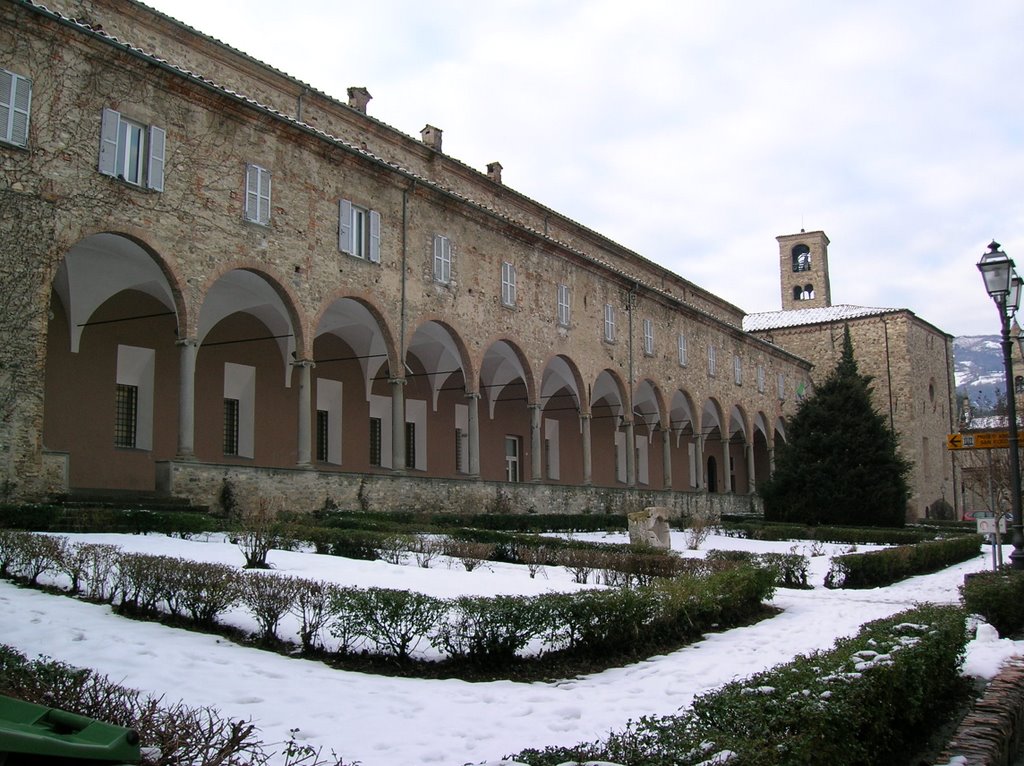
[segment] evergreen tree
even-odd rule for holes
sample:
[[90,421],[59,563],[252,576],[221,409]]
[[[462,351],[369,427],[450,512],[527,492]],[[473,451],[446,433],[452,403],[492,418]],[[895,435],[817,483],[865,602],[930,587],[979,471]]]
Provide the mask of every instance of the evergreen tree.
[[805,399],[787,425],[787,441],[776,445],[776,463],[774,475],[760,486],[767,519],[802,523],[886,526],[903,526],[909,494],[906,478],[910,465],[897,451],[896,438],[885,417],[875,412],[871,402],[870,376],[859,374],[848,326],[844,333],[842,358],[828,378],[809,398]]

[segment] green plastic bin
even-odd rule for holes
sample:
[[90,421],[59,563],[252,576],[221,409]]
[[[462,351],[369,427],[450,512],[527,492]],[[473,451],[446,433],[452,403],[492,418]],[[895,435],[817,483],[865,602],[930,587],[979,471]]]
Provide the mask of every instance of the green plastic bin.
[[0,762],[5,762],[4,754],[9,754],[6,762],[14,764],[33,764],[37,763],[66,764],[82,762],[101,764],[135,764],[141,760],[139,737],[135,730],[100,722],[83,716],[0,695]]

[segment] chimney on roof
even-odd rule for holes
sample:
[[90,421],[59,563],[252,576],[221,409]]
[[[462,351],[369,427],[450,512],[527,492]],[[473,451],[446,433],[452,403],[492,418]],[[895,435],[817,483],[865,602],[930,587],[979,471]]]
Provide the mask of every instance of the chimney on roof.
[[501,184],[502,180],[501,175],[502,171],[502,167],[501,163],[496,161],[488,164],[487,167],[487,174],[490,179],[496,183]]
[[442,129],[427,124],[421,131],[421,138],[423,143],[436,151],[441,152],[442,146]]
[[373,98],[365,87],[354,87],[347,88],[348,98],[348,105],[352,108],[365,114],[367,113],[367,104]]

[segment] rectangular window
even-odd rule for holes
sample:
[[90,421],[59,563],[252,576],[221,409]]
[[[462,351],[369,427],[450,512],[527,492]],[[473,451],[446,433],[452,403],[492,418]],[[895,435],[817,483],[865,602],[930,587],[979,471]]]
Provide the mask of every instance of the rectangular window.
[[239,450],[239,430],[240,400],[232,398],[224,398],[224,407],[223,446],[223,455],[237,455]]
[[687,367],[687,340],[685,334],[680,333],[678,337],[678,361],[680,367]]
[[559,326],[566,327],[570,327],[570,299],[569,286],[560,283],[557,288],[557,321]]
[[413,422],[405,422],[405,467],[408,469],[416,469],[416,424]]
[[653,321],[650,319],[643,319],[642,323],[643,341],[643,353],[647,356],[654,356],[654,342]]
[[244,214],[245,220],[263,225],[268,225],[270,218],[271,194],[271,175],[270,171],[258,165],[247,163],[246,172],[245,207]]
[[514,265],[508,262],[503,262],[501,272],[501,300],[503,305],[507,307],[515,307],[516,303],[516,275]]
[[520,482],[519,460],[520,456],[520,439],[516,436],[505,436],[505,443],[506,471],[506,481],[511,482]]
[[765,392],[766,384],[766,377],[764,365],[758,365],[756,374],[757,382],[757,388],[758,392],[763,394]]
[[777,396],[780,401],[784,401],[786,397],[785,390],[785,377],[783,373],[779,373],[777,376]]
[[742,385],[742,361],[740,356],[734,354],[733,361],[734,383],[737,385]]
[[444,284],[449,284],[451,280],[451,245],[450,241],[447,237],[440,235],[435,235],[433,242],[433,276],[435,281]]
[[123,180],[128,183],[157,191],[163,191],[166,135],[164,130],[156,126],[149,126],[127,119],[115,110],[104,108],[102,113],[100,154],[98,168],[100,173]]
[[339,250],[344,253],[376,263],[380,262],[381,217],[379,212],[354,205],[350,200],[342,199],[339,204]]
[[713,344],[709,344],[708,349],[708,375],[715,378],[717,365],[717,355],[715,346]]
[[138,392],[138,387],[134,385],[116,384],[115,422],[115,446],[121,448],[136,448]]
[[463,454],[463,429],[459,428],[455,428],[455,468],[457,473],[465,473]]
[[316,460],[319,462],[328,462],[329,458],[329,412],[326,410],[316,410]]
[[27,145],[31,97],[31,81],[24,77],[0,68],[0,141],[23,147]]
[[604,304],[604,340],[607,342],[615,342],[615,311],[612,304]]
[[381,418],[375,417],[370,417],[369,442],[369,462],[371,466],[381,467],[382,427],[382,422]]

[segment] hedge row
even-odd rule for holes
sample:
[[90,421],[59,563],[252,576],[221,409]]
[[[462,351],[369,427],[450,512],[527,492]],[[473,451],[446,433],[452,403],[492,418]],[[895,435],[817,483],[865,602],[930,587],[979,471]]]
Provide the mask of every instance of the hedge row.
[[966,577],[960,591],[965,608],[972,614],[980,615],[995,628],[1001,637],[1017,636],[1024,628],[1024,611],[1021,607],[1024,602],[1024,571],[1006,568],[995,571],[975,572]]
[[0,504],[0,528],[42,532],[95,532],[141,534],[148,533],[162,533],[171,536],[185,537],[206,532],[223,531],[224,521],[203,513],[191,511],[159,511],[107,508],[76,509],[55,505],[22,505]]
[[531,641],[535,655],[559,653],[582,657],[634,654],[647,648],[678,644],[713,628],[742,623],[755,617],[774,590],[775,572],[740,563],[718,562],[708,576],[685,575],[649,586],[518,597],[440,599],[403,590],[346,588],[329,583],[167,557],[123,552],[111,545],[72,542],[60,537],[0,529],[0,576],[16,577],[34,585],[44,573],[63,573],[72,593],[111,604],[130,616],[157,617],[165,614],[205,629],[216,628],[219,620],[231,608],[243,607],[259,625],[258,639],[271,644],[282,641],[278,628],[286,615],[292,614],[299,623],[299,638],[304,650],[321,649],[323,630],[330,630],[342,654],[360,653],[406,660],[420,645],[430,645],[444,657],[493,667],[513,661]]
[[954,607],[924,605],[894,616],[866,624],[855,638],[840,639],[830,651],[808,655],[697,698],[690,710],[680,715],[642,718],[602,742],[521,752],[512,759],[535,766],[552,766],[566,762],[609,761],[628,766],[689,766],[733,762],[749,766],[828,763],[832,766],[873,766],[880,763],[906,763],[936,720],[945,720],[963,686],[959,671],[967,639],[964,611]]
[[932,541],[857,554],[850,554],[834,557],[825,579],[825,586],[829,588],[869,588],[889,585],[912,576],[930,573],[976,557],[979,553],[981,538],[975,534],[938,541]]
[[257,727],[248,720],[223,718],[215,708],[165,703],[162,697],[155,697],[118,685],[103,675],[44,658],[31,660],[10,647],[0,644],[0,694],[47,707],[53,707],[79,715],[135,730],[139,736],[144,766],[228,766],[263,766],[279,752],[288,766],[346,766],[337,756],[323,759],[320,750],[294,742],[266,744],[259,740]]
[[724,535],[749,539],[778,541],[805,540],[849,545],[882,544],[893,545],[912,544],[936,538],[936,529],[909,529],[818,526],[733,518],[722,522],[720,529]]

